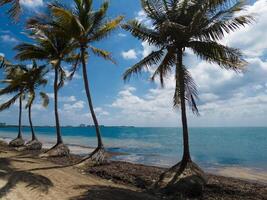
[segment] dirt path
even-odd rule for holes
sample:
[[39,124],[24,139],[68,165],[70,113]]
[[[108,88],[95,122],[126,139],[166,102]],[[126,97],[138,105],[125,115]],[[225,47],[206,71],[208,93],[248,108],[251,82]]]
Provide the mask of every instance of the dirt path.
[[36,158],[31,158],[30,155],[4,149],[0,151],[0,199],[3,200],[61,200],[67,199],[72,200],[80,200],[84,199],[95,200],[136,200],[134,199],[143,200],[156,200],[156,198],[130,187],[116,184],[93,176],[83,175],[75,169],[71,167],[63,168],[59,166],[42,159]]

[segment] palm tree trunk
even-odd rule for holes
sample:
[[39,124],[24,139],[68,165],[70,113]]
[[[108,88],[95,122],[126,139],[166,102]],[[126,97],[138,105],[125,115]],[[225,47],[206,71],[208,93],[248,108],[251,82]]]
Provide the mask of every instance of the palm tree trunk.
[[83,77],[85,89],[88,102],[92,118],[95,126],[96,134],[98,142],[98,148],[103,148],[103,144],[101,136],[101,134],[97,118],[94,111],[93,104],[90,92],[89,82],[88,80],[86,64],[85,57],[85,51],[86,51],[85,47],[81,47],[82,66],[83,72]]
[[63,142],[61,134],[59,118],[58,109],[58,67],[60,64],[59,62],[55,67],[55,72],[54,76],[55,74],[54,81],[54,110],[56,126],[57,141],[56,145],[62,144]]
[[22,95],[20,95],[19,102],[19,125],[18,130],[19,128],[18,133],[18,134],[17,138],[21,139],[22,137],[21,127],[22,113]]
[[176,78],[178,77],[179,84],[180,90],[180,95],[181,113],[182,122],[183,134],[183,154],[182,163],[185,164],[190,161],[191,161],[191,159],[189,147],[189,138],[188,129],[186,112],[185,93],[184,73],[183,66],[183,52],[181,49],[177,55],[177,61]]
[[30,126],[32,134],[32,141],[37,139],[34,131],[31,117],[31,110],[32,104],[30,103],[28,110],[28,114]]

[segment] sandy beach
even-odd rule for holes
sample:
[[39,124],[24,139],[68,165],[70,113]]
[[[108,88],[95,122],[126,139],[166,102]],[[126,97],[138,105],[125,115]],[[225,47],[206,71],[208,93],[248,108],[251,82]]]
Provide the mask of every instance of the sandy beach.
[[[167,197],[161,194],[154,195],[150,190],[153,184],[164,169],[160,168],[122,162],[110,162],[109,164],[82,170],[72,167],[65,167],[64,165],[72,164],[78,160],[80,156],[72,156],[65,158],[42,159],[38,158],[38,152],[29,152],[13,150],[1,143],[0,148],[0,199],[7,200],[19,200],[42,199],[46,200],[53,199],[68,199],[72,200],[81,199],[106,200],[122,200],[127,199],[131,200],[138,199],[148,200],[167,199],[173,199],[173,197]],[[204,192],[203,199],[266,199],[267,195],[267,191],[266,184],[267,184],[266,173],[256,174],[252,171],[233,168],[226,169],[222,169],[219,173],[224,176],[210,175],[209,176],[209,182]],[[241,180],[240,178],[250,180],[248,181]],[[231,176],[236,178],[222,177]]]
[[9,150],[6,146],[1,146],[0,160],[0,188],[0,199],[7,200],[19,200],[42,199],[46,200],[59,199],[89,199],[115,199],[155,199],[155,198],[147,194],[141,192],[136,188],[119,184],[116,184],[110,181],[99,178],[95,176],[85,175],[82,174],[72,167],[64,167],[42,159],[34,158],[28,153]]

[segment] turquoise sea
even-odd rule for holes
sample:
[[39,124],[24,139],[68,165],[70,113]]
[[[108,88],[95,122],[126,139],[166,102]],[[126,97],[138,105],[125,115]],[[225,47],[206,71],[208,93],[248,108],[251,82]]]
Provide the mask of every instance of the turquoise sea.
[[[190,141],[192,158],[204,168],[210,168],[224,166],[228,166],[247,167],[267,171],[267,128],[254,128],[190,128]],[[106,147],[109,151],[126,153],[122,155],[114,157],[114,159],[127,161],[149,165],[168,167],[176,163],[181,158],[182,152],[182,135],[181,128],[145,128],[123,127],[101,127],[103,138]],[[85,154],[91,151],[90,147],[94,147],[96,143],[94,128],[82,128],[64,127],[62,131],[65,143],[69,145],[74,154]],[[53,145],[55,140],[55,130],[51,127],[38,127],[34,129],[46,148]],[[0,128],[0,137],[8,141],[17,135],[17,128],[6,127],[8,128]],[[30,139],[30,132],[29,128],[23,128],[23,133],[26,139]]]

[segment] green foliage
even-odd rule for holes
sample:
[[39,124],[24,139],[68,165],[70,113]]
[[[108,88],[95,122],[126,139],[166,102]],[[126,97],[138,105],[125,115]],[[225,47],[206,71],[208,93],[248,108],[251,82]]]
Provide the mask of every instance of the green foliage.
[[[46,66],[37,66],[36,62],[34,61],[31,69],[23,65],[14,65],[6,61],[3,65],[5,77],[6,78],[0,82],[6,85],[5,86],[5,87],[0,90],[0,95],[12,95],[11,99],[0,105],[0,111],[2,111],[9,108],[11,105],[15,103],[18,98],[25,99],[25,97],[28,93],[28,99],[26,107],[27,108],[32,104],[35,98],[35,90],[39,88],[40,86],[44,86],[47,84],[47,80],[44,78],[47,72]],[[47,99],[44,101],[46,101],[45,105],[49,104]],[[41,95],[44,98],[46,98],[44,93]]]
[[114,19],[110,20],[106,20],[106,15],[109,4],[106,0],[97,11],[93,10],[92,4],[92,0],[74,0],[75,5],[74,9],[70,8],[66,6],[55,4],[50,4],[51,11],[55,17],[56,24],[58,24],[60,28],[73,37],[79,44],[79,48],[88,48],[92,53],[105,59],[114,62],[109,52],[92,46],[92,43],[99,41],[105,38],[113,31],[118,27],[120,23],[123,19],[123,16],[120,16]]
[[[186,48],[190,49],[198,56],[202,59],[211,63],[215,63],[224,68],[239,71],[243,70],[246,64],[241,53],[238,49],[227,47],[219,42],[225,35],[253,22],[253,17],[248,15],[241,15],[240,13],[245,7],[244,1],[214,0],[201,1],[187,0],[141,0],[142,6],[147,16],[150,21],[150,25],[144,24],[135,20],[131,20],[121,27],[130,32],[133,36],[158,48],[159,50],[153,52],[144,58],[138,63],[128,69],[123,76],[124,80],[128,79],[134,74],[140,73],[145,68],[151,68],[155,71],[152,76],[152,81],[158,76],[163,87],[165,78],[175,67],[176,77],[176,87],[173,101],[175,106],[180,105],[180,99],[185,98],[191,107],[193,112],[198,113],[196,104],[197,94],[197,88],[190,73],[183,64],[182,59]],[[183,80],[182,84],[179,79]]]
[[15,20],[18,20],[18,18],[20,14],[21,8],[19,0],[0,0],[0,7],[5,5],[9,5],[10,7],[8,11],[7,12],[8,15]]

